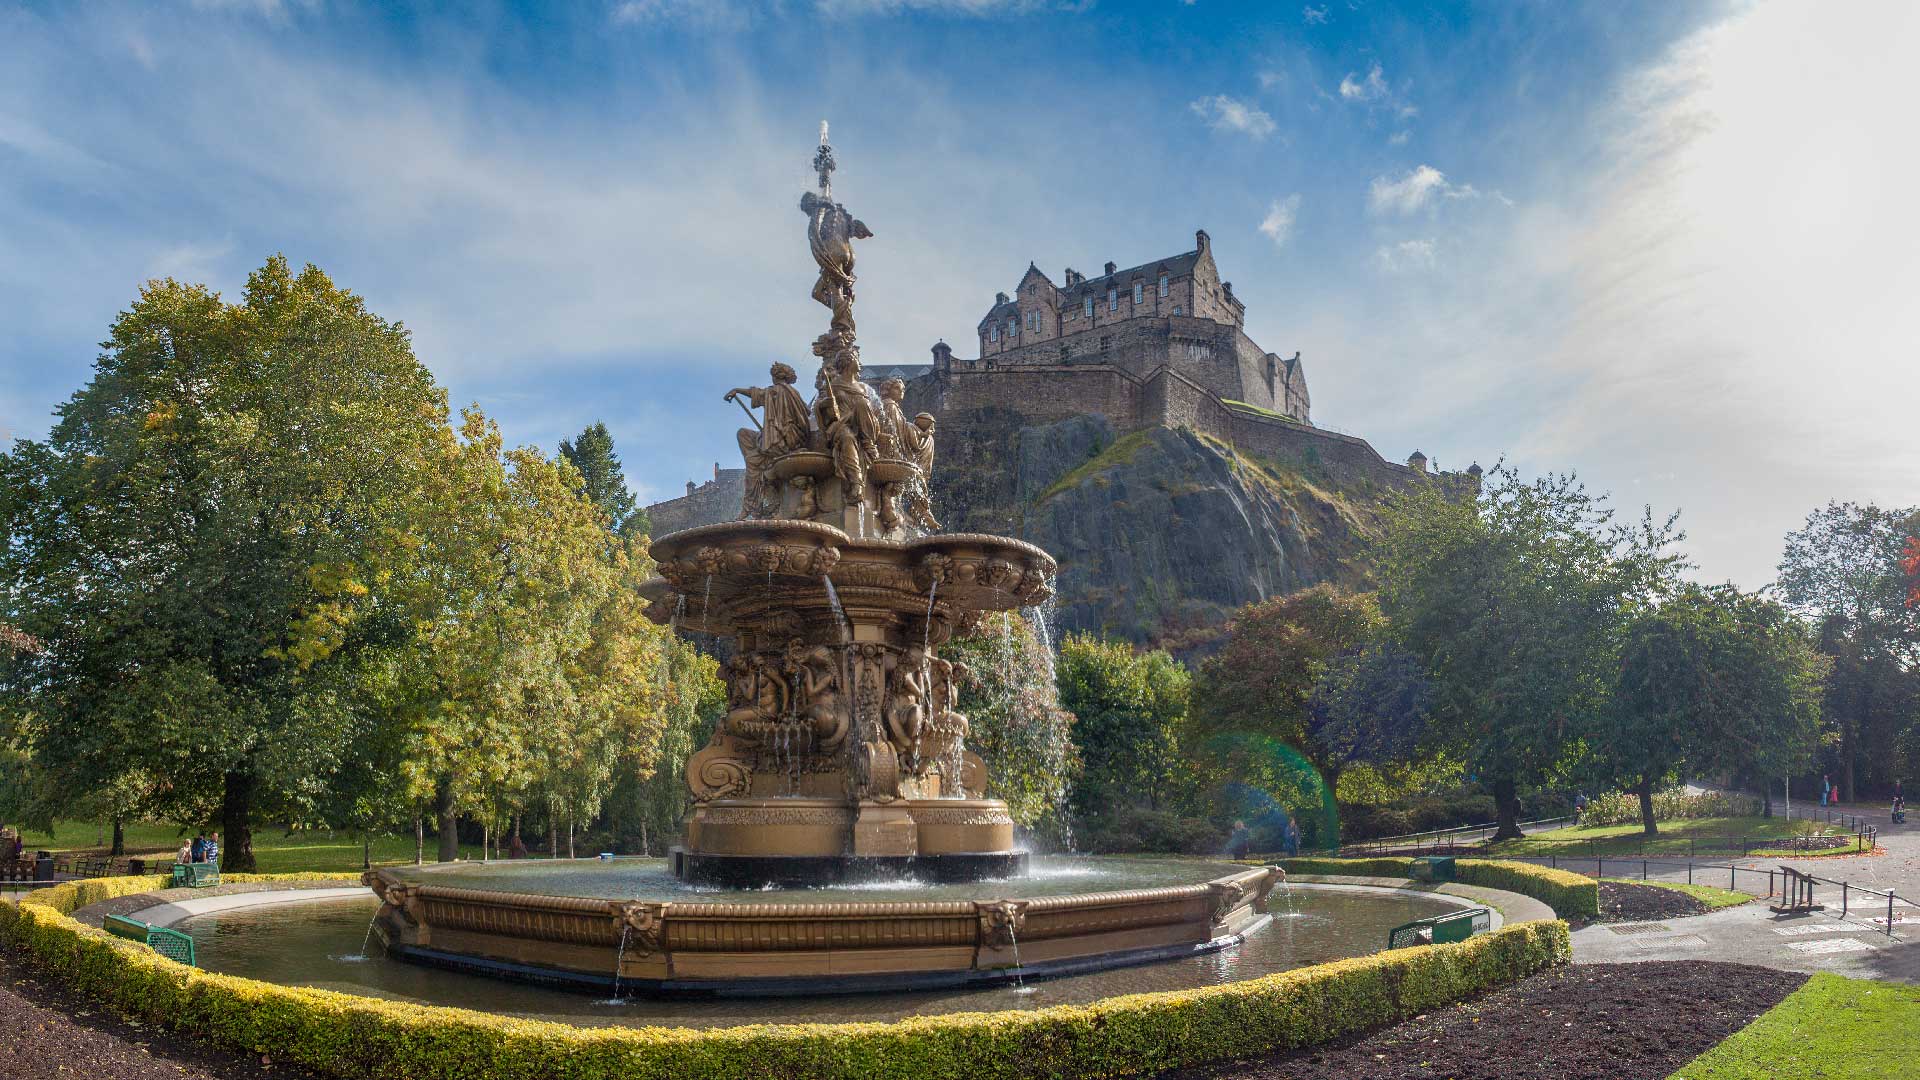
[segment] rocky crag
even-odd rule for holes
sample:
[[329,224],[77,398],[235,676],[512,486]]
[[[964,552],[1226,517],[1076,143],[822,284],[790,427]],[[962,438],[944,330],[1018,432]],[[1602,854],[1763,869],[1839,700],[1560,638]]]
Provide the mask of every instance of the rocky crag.
[[1357,588],[1368,585],[1365,540],[1378,531],[1378,506],[1387,488],[1376,480],[1314,459],[1263,458],[1191,429],[1155,426],[1123,434],[1099,414],[1031,425],[1011,411],[981,410],[968,416],[966,438],[946,440],[935,497],[947,530],[1014,534],[1053,553],[1061,566],[1053,623],[1062,630],[1091,630],[1184,651],[1203,648],[1236,607],[1324,581]]

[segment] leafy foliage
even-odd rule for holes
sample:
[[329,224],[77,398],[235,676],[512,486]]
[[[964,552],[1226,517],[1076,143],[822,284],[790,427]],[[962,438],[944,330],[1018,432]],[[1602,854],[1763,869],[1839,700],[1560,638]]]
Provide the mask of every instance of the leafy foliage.
[[1802,626],[1778,604],[1725,586],[1710,588],[1688,585],[1637,613],[1626,627],[1615,684],[1605,707],[1594,713],[1587,736],[1590,765],[1606,780],[1638,795],[1645,833],[1657,832],[1654,791],[1686,767],[1698,774],[1717,772],[1775,775],[1809,761],[1818,731],[1821,683],[1829,664],[1815,652]]
[[1633,528],[1614,525],[1610,512],[1571,476],[1547,476],[1528,482],[1504,464],[1488,473],[1477,499],[1463,499],[1434,485],[1421,485],[1388,501],[1385,536],[1377,547],[1381,581],[1380,602],[1398,642],[1422,662],[1433,680],[1434,715],[1439,731],[1495,794],[1501,836],[1518,836],[1519,787],[1538,783],[1559,765],[1606,705],[1619,637],[1634,603],[1668,576],[1679,561],[1665,549],[1678,538],[1671,525],[1646,518]]
[[1095,817],[1131,805],[1153,810],[1180,808],[1191,803],[1196,791],[1181,766],[1180,734],[1186,720],[1190,679],[1186,669],[1163,651],[1136,653],[1128,643],[1074,633],[1063,641],[1057,666],[1060,704],[1075,717],[1074,731],[1083,767],[1072,788],[1072,803],[1083,816]]
[[637,507],[635,497],[628,488],[620,461],[614,451],[613,440],[604,423],[598,421],[583,430],[573,441],[562,440],[559,447],[560,454],[580,475],[580,490],[606,517],[609,528],[619,536],[632,537],[648,534],[652,530],[645,511]]
[[1067,795],[1080,768],[1074,714],[1062,707],[1054,676],[1054,659],[1026,621],[1010,611],[987,616],[972,633],[953,638],[941,648],[941,656],[965,666],[970,677],[962,680],[955,707],[969,718],[968,748],[982,757],[994,786],[990,794],[1005,801],[1016,823],[1057,841],[1070,840],[1070,824],[1066,816]]
[[250,275],[242,302],[228,305],[204,287],[152,281],[112,326],[90,383],[64,405],[46,442],[21,442],[0,459],[0,519],[11,542],[0,548],[6,617],[47,646],[15,683],[37,766],[46,777],[39,817],[106,789],[131,790],[138,807],[188,820],[225,819],[227,870],[251,868],[248,825],[259,812],[302,813],[317,800],[315,777],[335,768],[369,721],[352,692],[388,635],[379,595],[390,583],[378,560],[412,494],[413,478],[446,414],[442,396],[410,350],[405,329],[381,319],[314,267],[296,273],[278,256]]

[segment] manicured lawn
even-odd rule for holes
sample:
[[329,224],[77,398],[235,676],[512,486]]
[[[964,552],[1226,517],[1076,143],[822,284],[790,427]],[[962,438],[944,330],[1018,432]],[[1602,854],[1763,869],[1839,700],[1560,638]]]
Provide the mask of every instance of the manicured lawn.
[[[340,872],[359,869],[362,864],[362,847],[359,837],[346,831],[300,830],[288,834],[283,826],[263,826],[254,831],[254,849],[259,873]],[[25,831],[22,838],[27,850],[49,850],[57,852],[77,850],[106,852],[106,845],[97,845],[97,826],[89,823],[56,822],[53,833]],[[192,832],[161,823],[130,823],[125,830],[125,848],[130,855],[173,853]],[[381,835],[373,838],[372,859],[375,865],[410,863],[415,855],[412,835]],[[462,858],[480,858],[479,845],[462,845]],[[426,859],[436,858],[436,841],[428,836]]]
[[[1740,817],[1736,818],[1707,818],[1659,823],[1659,835],[1647,838],[1639,825],[1589,827],[1575,826],[1533,834],[1522,840],[1502,842],[1491,847],[1494,854],[1582,856],[1624,854],[1740,854],[1740,839],[1786,838],[1808,832],[1811,823],[1781,818]],[[1799,856],[1820,852],[1796,852]]]
[[1821,973],[1760,1018],[1676,1072],[1672,1080],[1762,1080],[1767,1077],[1800,1080],[1877,1080],[1920,1075],[1920,987]]
[[1607,877],[1599,880],[1620,882],[1666,889],[1684,894],[1700,901],[1713,910],[1740,905],[1756,899],[1752,894],[1707,886],[1648,879],[1644,881],[1637,878],[1625,878]]

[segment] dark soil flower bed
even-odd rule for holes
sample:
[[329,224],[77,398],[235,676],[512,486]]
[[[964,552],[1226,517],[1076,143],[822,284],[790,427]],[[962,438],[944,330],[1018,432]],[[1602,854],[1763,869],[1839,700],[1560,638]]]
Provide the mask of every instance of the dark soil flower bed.
[[1620,965],[1575,964],[1543,974],[1471,1001],[1351,1040],[1252,1061],[1163,1074],[1161,1080],[1618,1080],[1664,1080],[1685,1063],[1748,1024],[1805,982],[1807,975],[1728,963],[1663,961]]
[[1677,890],[1656,886],[1602,880],[1598,883],[1600,914],[1597,918],[1583,920],[1578,924],[1653,921],[1702,914],[1712,910],[1707,903]]

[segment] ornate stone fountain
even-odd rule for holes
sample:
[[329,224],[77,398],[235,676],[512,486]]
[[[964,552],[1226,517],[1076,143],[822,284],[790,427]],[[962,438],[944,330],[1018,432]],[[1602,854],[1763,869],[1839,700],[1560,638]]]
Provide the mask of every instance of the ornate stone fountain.
[[896,385],[883,394],[862,380],[854,317],[853,241],[873,234],[831,197],[832,152],[824,133],[815,161],[820,186],[800,199],[819,276],[811,295],[832,312],[829,328],[812,346],[820,361],[811,402],[801,396],[793,367],[773,364],[770,386],[734,388],[725,398],[760,410],[762,418],[737,433],[748,475],[740,520],[668,534],[651,545],[662,576],[647,586],[654,620],[734,640],[737,650],[725,666],[730,708],[709,744],[690,758],[685,774],[694,803],[685,848],[675,853],[675,871],[686,879],[727,885],[808,884],[903,874],[941,881],[1011,876],[1024,868],[1004,803],[986,797],[988,777],[980,759],[965,749],[968,719],[955,710],[955,688],[966,670],[936,655],[957,624],[986,612],[1037,605],[1050,596],[1056,563],[1039,548],[1007,537],[938,533],[927,485],[934,457],[934,418],[903,414]]
[[[1227,947],[1260,925],[1279,870],[1203,862],[1179,867],[1179,883],[1144,888],[1137,862],[1114,876],[1136,888],[1020,897],[1035,884],[999,884],[1027,872],[1005,804],[989,797],[987,768],[965,745],[969,721],[955,709],[955,688],[968,672],[936,654],[957,627],[984,613],[1040,604],[1050,596],[1056,564],[1042,549],[1007,537],[939,533],[928,494],[934,422],[901,413],[897,386],[878,394],[862,380],[853,326],[853,241],[872,234],[831,198],[832,153],[822,128],[818,188],[800,201],[820,275],[812,295],[832,311],[810,402],[798,392],[793,368],[775,363],[769,387],[737,388],[725,396],[762,412],[738,437],[749,476],[740,520],[664,535],[651,545],[661,576],[643,585],[654,621],[734,641],[725,669],[729,709],[708,744],[685,763],[693,808],[669,889],[648,880],[647,864],[613,863],[547,890],[546,868],[573,873],[568,863],[502,865],[479,873],[487,888],[459,883],[475,872],[461,865],[370,870],[364,879],[383,900],[371,927],[390,954],[414,962],[514,979],[616,993],[827,993],[995,983],[1174,958]],[[897,877],[917,882],[975,882],[957,898],[875,902],[830,888],[844,881]],[[802,886],[797,902],[759,889]],[[716,894],[711,885],[756,891]]]

